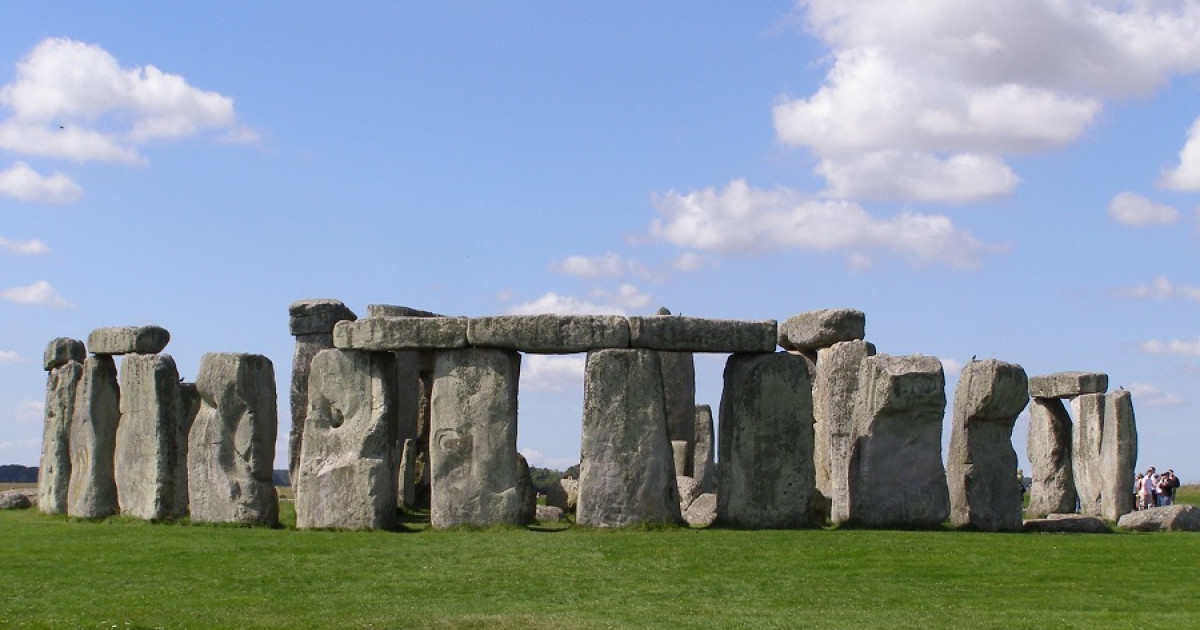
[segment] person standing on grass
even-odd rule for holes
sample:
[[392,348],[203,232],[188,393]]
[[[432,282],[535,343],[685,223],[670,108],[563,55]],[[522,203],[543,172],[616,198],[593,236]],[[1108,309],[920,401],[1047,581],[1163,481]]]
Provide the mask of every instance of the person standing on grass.
[[1145,474],[1139,472],[1135,481],[1134,487],[1135,503],[1135,510],[1142,510],[1146,508],[1146,501],[1147,497],[1144,485]]
[[1157,497],[1157,477],[1154,467],[1150,467],[1143,476],[1142,483],[1142,491],[1145,496],[1145,507],[1152,507],[1156,505]]
[[1163,496],[1164,505],[1173,505],[1175,502],[1175,492],[1180,484],[1178,478],[1174,475],[1173,470],[1169,470],[1164,473],[1163,478],[1160,482],[1162,488],[1161,492]]

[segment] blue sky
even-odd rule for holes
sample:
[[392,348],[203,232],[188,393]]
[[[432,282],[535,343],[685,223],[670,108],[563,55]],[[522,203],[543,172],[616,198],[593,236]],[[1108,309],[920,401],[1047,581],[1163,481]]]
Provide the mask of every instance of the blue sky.
[[[676,313],[715,318],[778,319],[816,308],[852,307],[867,313],[867,337],[884,353],[941,357],[951,397],[959,368],[972,356],[1018,362],[1032,375],[1068,370],[1102,371],[1133,394],[1141,445],[1139,466],[1173,467],[1186,482],[1199,474],[1196,384],[1200,376],[1200,126],[1200,2],[1087,2],[1080,0],[849,2],[817,0],[795,3],[391,3],[220,3],[187,9],[160,3],[42,3],[11,6],[0,28],[0,463],[37,464],[45,379],[39,360],[47,341],[104,326],[158,324],[172,331],[169,352],[190,381],[205,351],[257,352],[274,361],[281,401],[278,466],[285,462],[291,341],[286,306],[299,298],[337,298],[363,316],[369,303],[398,304],[454,315],[547,312],[648,314],[665,305]],[[523,366],[519,445],[535,465],[566,466],[578,459],[583,357],[528,358]],[[698,401],[718,407],[723,356],[697,356]],[[1025,419],[1022,415],[1014,440],[1023,464]]]

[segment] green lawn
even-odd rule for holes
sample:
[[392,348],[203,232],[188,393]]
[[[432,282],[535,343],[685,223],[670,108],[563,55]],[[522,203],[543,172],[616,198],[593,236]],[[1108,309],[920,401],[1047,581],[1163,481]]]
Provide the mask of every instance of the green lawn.
[[1200,533],[1078,535],[844,530],[772,531],[690,530],[616,531],[575,528],[554,532],[511,529],[483,531],[336,532],[187,525],[156,525],[124,519],[79,523],[29,510],[0,512],[0,536],[6,552],[0,564],[0,627],[124,628],[291,627],[382,628],[795,628],[1028,628],[1197,627],[1200,613],[1193,597],[1200,558]]

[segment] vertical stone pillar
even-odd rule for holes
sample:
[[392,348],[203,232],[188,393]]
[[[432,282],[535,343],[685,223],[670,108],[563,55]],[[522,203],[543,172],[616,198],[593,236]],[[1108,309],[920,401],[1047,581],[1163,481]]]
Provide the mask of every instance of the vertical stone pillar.
[[308,391],[308,411],[304,430],[298,472],[294,485],[298,528],[390,529],[396,526],[397,462],[393,459],[397,428],[395,404],[395,357],[391,353],[328,349],[317,353],[312,360]]
[[847,522],[872,527],[934,527],[944,522],[949,515],[949,495],[941,453],[942,425],[946,402],[944,374],[940,362],[935,357],[877,355],[863,360],[854,411],[856,437],[851,447],[849,471],[850,501]]
[[660,353],[642,349],[607,349],[589,352],[586,364],[577,523],[584,526],[603,527],[622,527],[646,523],[682,523],[666,418]]
[[48,514],[61,514],[67,512],[71,465],[69,437],[78,386],[83,376],[83,363],[87,354],[82,341],[64,338],[51,340],[45,351],[43,365],[48,373],[44,413],[43,439],[38,474],[38,506],[41,511]]
[[295,338],[289,398],[291,421],[288,444],[289,454],[289,477],[291,484],[295,486],[302,444],[305,419],[308,409],[308,390],[312,359],[319,351],[333,347],[332,330],[337,321],[356,319],[356,315],[340,301],[329,299],[312,299],[293,302],[289,307],[289,331]]
[[1134,503],[1132,492],[1137,454],[1137,434],[1133,406],[1130,392],[1123,390],[1107,393],[1104,408],[1100,468],[1101,486],[1101,516],[1106,520],[1115,522],[1123,515],[1133,511]]
[[830,500],[830,519],[834,522],[843,522],[849,517],[849,463],[851,446],[855,438],[854,411],[855,398],[858,390],[861,364],[866,358],[875,354],[874,345],[861,340],[840,341],[817,350],[816,375],[813,390],[814,432],[814,459],[818,492]]
[[[694,476],[695,406],[695,378],[694,355],[689,352],[670,352],[662,351],[660,357],[664,394],[664,400],[669,440],[673,442],[683,442],[681,466],[677,465],[676,472],[678,476]],[[668,316],[672,314],[663,306],[656,313],[661,316]]]
[[716,487],[716,471],[714,441],[714,426],[712,413],[710,405],[695,405],[695,424],[696,434],[693,455],[693,471],[697,486],[697,492],[701,494],[713,492]]
[[982,361],[972,361],[965,366],[959,379],[954,398],[951,439],[947,461],[947,480],[950,493],[950,521],[957,526],[966,526],[985,531],[1020,531],[1022,527],[1022,498],[1017,476],[1017,457],[1011,443],[1012,431],[1017,417],[1029,401],[1027,374],[1021,366],[990,359]]
[[123,514],[151,520],[173,519],[185,515],[187,508],[186,484],[179,483],[186,475],[186,452],[181,446],[180,432],[183,415],[179,375],[173,358],[166,354],[127,354],[122,361],[119,377],[120,385],[120,420],[117,428],[114,470],[120,508]]
[[728,526],[753,529],[802,527],[809,524],[809,507],[815,488],[813,460],[813,400],[807,360],[803,357],[783,352],[771,354],[733,354],[727,361],[720,409],[719,440],[720,489],[717,496],[717,521]]
[[437,356],[431,401],[431,432],[430,455],[431,477],[431,525],[436,528],[459,526],[484,527],[499,524],[524,524],[525,498],[522,491],[516,443],[517,427],[517,401],[520,361],[520,354],[514,350],[470,348],[440,351]]
[[416,460],[416,445],[414,439],[406,439],[402,445],[397,488],[398,493],[397,502],[399,506],[409,510],[413,509],[415,505],[415,496]]
[[114,476],[114,460],[117,429],[120,417],[118,374],[112,355],[89,356],[83,362],[82,376],[75,399],[75,406],[70,429],[71,474],[67,510],[69,516],[80,518],[102,518],[118,512],[117,491]]
[[277,406],[274,369],[271,361],[263,355],[224,353],[209,353],[202,356],[195,386],[200,403],[189,433],[188,464],[189,506],[192,521],[201,522],[225,522],[271,525],[278,523],[278,497],[272,481],[277,425]]
[[1072,460],[1075,484],[1078,497],[1080,513],[1087,516],[1101,516],[1102,477],[1101,472],[1101,453],[1105,407],[1105,395],[1101,393],[1090,393],[1080,395],[1070,401],[1074,415],[1074,421],[1072,437]]
[[1033,515],[1042,516],[1053,513],[1074,513],[1077,501],[1072,464],[1071,448],[1073,425],[1071,418],[1062,399],[1034,397],[1030,405],[1030,417],[1027,446],[1027,456],[1032,467],[1031,474],[1030,500],[1028,510]]

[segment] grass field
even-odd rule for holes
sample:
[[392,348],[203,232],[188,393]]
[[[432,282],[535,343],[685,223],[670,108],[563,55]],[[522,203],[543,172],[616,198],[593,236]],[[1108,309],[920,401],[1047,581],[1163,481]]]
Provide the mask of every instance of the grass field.
[[[6,554],[0,565],[0,627],[124,628],[291,627],[378,628],[796,628],[1015,628],[1200,627],[1200,609],[1193,597],[1200,566],[1200,534],[1133,534],[1087,535],[841,530],[774,531],[688,530],[615,531],[574,528],[554,532],[517,529],[478,531],[341,532],[153,524],[119,518],[101,522],[79,522],[26,510],[0,512],[0,535]],[[1195,485],[1182,496],[1200,498]],[[283,520],[295,518],[285,503]]]

